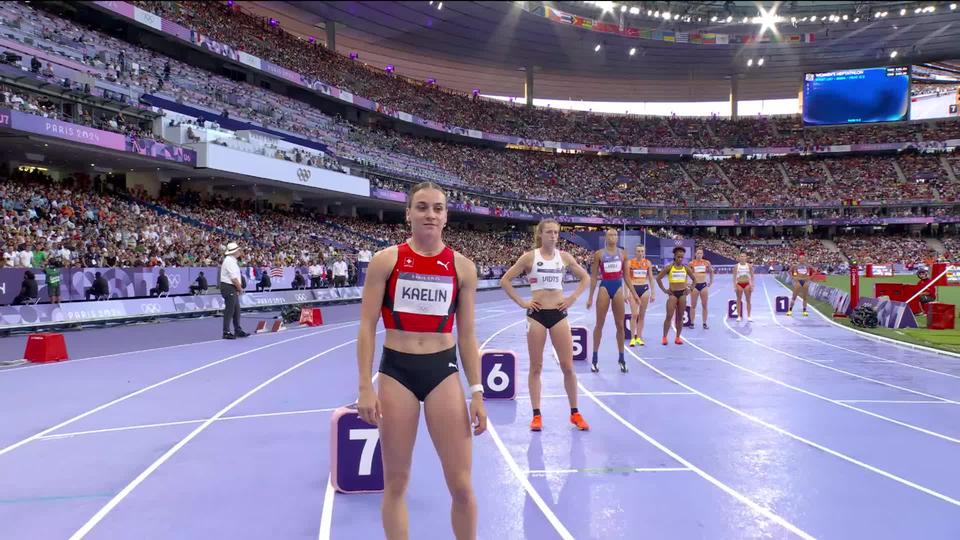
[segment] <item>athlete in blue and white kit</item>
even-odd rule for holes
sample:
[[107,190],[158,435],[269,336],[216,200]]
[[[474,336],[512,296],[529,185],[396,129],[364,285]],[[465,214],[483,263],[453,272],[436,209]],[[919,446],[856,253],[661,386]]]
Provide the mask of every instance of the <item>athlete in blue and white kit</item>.
[[617,343],[619,354],[618,362],[622,373],[628,372],[624,357],[624,343],[625,339],[624,316],[625,307],[623,286],[624,278],[624,266],[628,258],[625,252],[617,246],[618,234],[617,229],[607,229],[605,236],[605,248],[595,252],[592,261],[591,284],[586,309],[592,308],[594,293],[599,280],[600,288],[596,309],[596,322],[593,333],[593,353],[591,369],[594,373],[598,372],[598,355],[603,327],[608,309],[612,305],[616,327]]

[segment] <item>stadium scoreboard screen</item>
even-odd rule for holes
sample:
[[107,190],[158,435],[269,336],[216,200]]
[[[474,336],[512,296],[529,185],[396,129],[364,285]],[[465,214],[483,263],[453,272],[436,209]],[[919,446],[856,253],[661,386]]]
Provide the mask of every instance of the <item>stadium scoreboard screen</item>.
[[842,70],[819,73],[806,73],[803,87],[803,120],[805,125],[834,125],[902,121],[909,119],[910,107],[910,70],[908,66]]

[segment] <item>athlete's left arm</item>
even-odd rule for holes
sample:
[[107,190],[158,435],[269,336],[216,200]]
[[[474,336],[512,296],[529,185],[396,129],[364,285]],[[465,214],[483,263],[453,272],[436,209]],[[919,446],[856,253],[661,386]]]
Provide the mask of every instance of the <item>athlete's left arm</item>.
[[709,281],[707,286],[708,288],[712,287],[713,282],[715,277],[713,266],[711,262],[707,261],[707,266],[709,273]]
[[753,289],[754,287],[754,265],[750,263],[749,267],[750,273],[750,288]]
[[564,311],[574,304],[576,300],[590,284],[590,276],[588,272],[580,266],[575,257],[565,251],[561,253],[561,259],[564,265],[572,271],[579,280],[577,288],[571,295],[564,299],[563,304],[559,307]]
[[[476,294],[478,282],[476,266],[473,262],[460,254],[455,252],[455,265],[459,281],[457,314],[458,346],[466,377],[470,386],[481,384],[480,356],[475,327],[475,314]],[[474,434],[479,435],[486,430],[487,417],[483,401],[482,392],[471,392],[470,418],[474,428]]]

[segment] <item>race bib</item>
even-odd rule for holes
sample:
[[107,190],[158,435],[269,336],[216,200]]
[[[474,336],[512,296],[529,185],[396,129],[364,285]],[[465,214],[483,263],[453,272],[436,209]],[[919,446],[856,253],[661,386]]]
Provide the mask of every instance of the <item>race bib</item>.
[[679,282],[686,280],[686,272],[681,270],[679,271],[675,270],[670,273],[671,277],[671,281]]
[[695,273],[706,273],[706,266],[704,265],[697,265],[693,267]]
[[444,316],[448,314],[453,295],[453,276],[445,276],[427,275],[412,273],[400,273],[397,280],[394,296],[394,311],[414,314]]
[[539,269],[537,277],[530,277],[530,285],[535,289],[558,289],[562,288],[563,269]]
[[641,279],[645,280],[647,276],[647,270],[643,269],[634,268],[632,274],[633,278],[637,279]]
[[613,273],[621,271],[621,260],[614,260],[612,261],[607,261],[603,263],[604,272],[609,273]]
[[806,267],[798,267],[797,270],[797,274],[800,275],[807,275],[808,271]]

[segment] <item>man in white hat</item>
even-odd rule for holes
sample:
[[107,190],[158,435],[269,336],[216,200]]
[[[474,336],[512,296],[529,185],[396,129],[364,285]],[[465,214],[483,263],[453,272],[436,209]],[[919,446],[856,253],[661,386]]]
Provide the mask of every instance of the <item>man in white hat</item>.
[[[223,325],[223,339],[234,339],[238,337],[245,337],[249,335],[240,328],[240,319],[239,296],[243,294],[243,283],[240,269],[237,258],[241,254],[241,249],[236,242],[229,242],[226,247],[225,254],[220,270],[219,288],[225,303]],[[232,319],[234,333],[230,333],[230,323]]]

